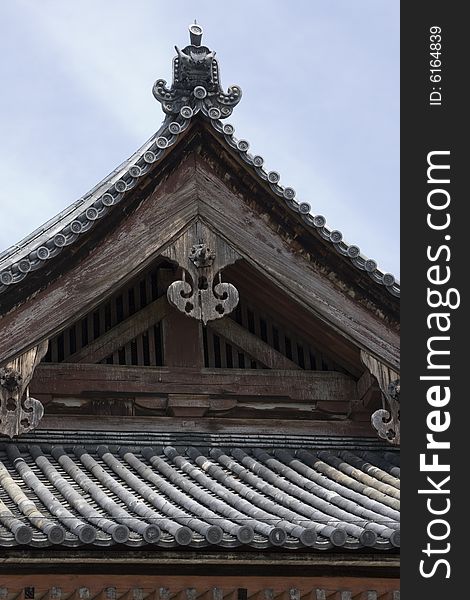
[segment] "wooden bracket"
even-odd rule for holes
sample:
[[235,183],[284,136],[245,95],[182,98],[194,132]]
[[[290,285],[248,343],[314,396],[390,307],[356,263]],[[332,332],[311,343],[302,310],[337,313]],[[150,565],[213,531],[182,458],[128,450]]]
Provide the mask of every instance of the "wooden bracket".
[[13,437],[31,430],[37,426],[44,412],[41,402],[29,396],[28,386],[33,376],[35,368],[47,351],[49,342],[45,341],[29,350],[17,358],[0,367],[0,434]]
[[201,321],[205,324],[209,321],[221,318],[232,311],[237,306],[239,297],[237,289],[231,283],[223,283],[221,277],[221,271],[227,266],[242,258],[237,252],[203,223],[199,220],[187,230],[169,247],[162,254],[183,268],[183,280],[172,282],[167,291],[167,296],[170,303],[180,311],[188,316]]
[[399,373],[391,369],[363,350],[361,350],[361,360],[371,374],[376,378],[381,391],[384,404],[383,408],[375,411],[371,417],[371,423],[381,437],[387,440],[394,445],[400,445],[400,382]]

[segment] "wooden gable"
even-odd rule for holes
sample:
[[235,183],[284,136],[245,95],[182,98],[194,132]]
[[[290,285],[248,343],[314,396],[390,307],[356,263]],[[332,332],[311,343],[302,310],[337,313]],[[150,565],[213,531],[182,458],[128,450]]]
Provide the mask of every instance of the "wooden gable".
[[[344,419],[353,415],[365,421],[372,408],[379,408],[380,392],[371,382],[364,388],[361,350],[374,355],[391,368],[398,371],[398,339],[395,300],[388,297],[381,305],[378,300],[387,295],[386,289],[371,293],[357,275],[341,280],[338,274],[346,269],[334,255],[330,265],[323,243],[310,233],[250,175],[210,129],[197,119],[154,176],[145,179],[105,230],[94,229],[73,256],[62,256],[50,269],[50,280],[3,316],[1,332],[5,359],[49,339],[49,351],[30,388],[46,405],[46,414],[93,414],[179,416],[193,415],[226,418]],[[220,275],[238,290],[239,302],[232,314],[202,324],[171,307],[166,296],[169,285],[182,279],[191,242],[198,236],[231,256]],[[208,377],[202,378],[189,395],[185,385],[177,386],[170,402],[169,382],[160,393],[151,380],[142,379],[140,391],[130,387],[125,395],[121,390],[130,384],[120,367],[159,367],[258,371],[243,380],[247,388],[238,393],[222,393],[230,377],[206,394]],[[87,377],[100,372],[102,381],[94,392]],[[282,373],[281,380],[272,375],[267,386],[267,376],[259,373],[268,370]],[[124,377],[120,393],[107,383]],[[266,394],[255,393],[252,386],[266,385]],[[56,380],[49,390],[51,376]]]
[[[161,128],[138,152],[83,198],[10,251],[0,262],[0,364],[6,365],[2,381],[11,382],[13,371],[26,380],[32,377],[33,367],[20,373],[11,365],[48,342],[48,352],[29,386],[46,407],[46,414],[185,416],[224,419],[262,419],[364,421],[385,401],[397,408],[388,386],[399,379],[399,289],[392,275],[381,273],[374,261],[363,257],[357,247],[345,244],[340,233],[328,228],[323,217],[310,215],[310,206],[296,201],[294,190],[279,185],[279,174],[264,170],[262,157],[250,155],[248,141],[235,139],[233,126],[221,123],[240,99],[241,91],[234,85],[227,94],[220,91],[217,62],[211,57],[211,85],[195,86],[192,101],[181,92],[181,78],[196,70],[184,85],[193,86],[197,70],[190,52],[210,57],[209,50],[195,42],[174,62],[174,86],[169,91],[162,79],[156,82],[153,93],[168,115]],[[10,382],[2,384],[2,409],[9,431],[20,431],[30,420],[7,409]],[[379,412],[380,435],[396,438],[396,432],[384,425],[387,413]],[[232,383],[235,373],[241,378],[235,392]]]
[[[174,86],[158,79],[153,90],[167,116],[160,130],[132,157],[75,204],[0,257],[0,432],[11,438],[0,445],[0,546],[19,546],[4,569],[22,566],[20,575],[7,573],[3,596],[14,594],[33,563],[35,574],[27,573],[28,594],[117,596],[116,587],[101,587],[109,573],[123,595],[173,597],[202,595],[270,598],[279,595],[396,597],[399,544],[399,466],[397,453],[375,435],[399,443],[399,284],[311,212],[308,204],[296,202],[294,190],[279,185],[279,174],[265,171],[261,157],[249,154],[247,141],[235,139],[232,125],[223,124],[242,94],[235,85],[226,93],[220,89],[217,60],[201,42],[202,28],[190,25],[191,44],[174,59]],[[220,569],[220,575],[207,578],[207,565]]]

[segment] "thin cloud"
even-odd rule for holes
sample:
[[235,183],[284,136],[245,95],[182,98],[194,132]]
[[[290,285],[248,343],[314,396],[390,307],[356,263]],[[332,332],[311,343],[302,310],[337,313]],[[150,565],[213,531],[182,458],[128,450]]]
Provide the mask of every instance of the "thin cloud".
[[[249,140],[254,151],[263,155],[269,168],[280,171],[283,183],[296,189],[299,199],[310,203],[314,212],[324,214],[330,226],[341,230],[348,241],[357,244],[383,268],[398,274],[398,8],[386,0],[336,0],[329,2],[297,2],[294,9],[281,0],[256,2],[220,2],[216,12],[212,2],[179,1],[169,12],[167,3],[143,0],[131,3],[121,0],[66,2],[55,0],[21,0],[2,7],[2,54],[10,59],[1,68],[4,83],[10,94],[0,98],[2,187],[2,204],[8,208],[8,219],[0,225],[0,245],[3,249],[17,241],[82,195],[138,147],[161,123],[163,114],[149,92],[155,78],[171,79],[172,46],[187,44],[186,25],[196,17],[205,29],[204,41],[218,52],[224,88],[235,82],[243,87],[244,97],[231,118],[236,134]],[[219,21],[224,10],[230,18]]]

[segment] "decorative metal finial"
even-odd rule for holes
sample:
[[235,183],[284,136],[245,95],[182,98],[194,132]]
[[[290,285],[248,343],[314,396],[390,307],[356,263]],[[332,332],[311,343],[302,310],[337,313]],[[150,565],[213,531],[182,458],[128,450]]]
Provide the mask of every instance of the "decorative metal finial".
[[235,85],[228,88],[226,94],[222,89],[220,83],[218,62],[215,57],[215,52],[201,44],[203,32],[202,28],[195,20],[194,24],[189,25],[190,44],[182,50],[175,46],[177,55],[173,60],[173,80],[171,88],[167,87],[165,79],[158,79],[153,86],[153,95],[161,103],[163,111],[169,115],[178,115],[183,107],[189,107],[194,114],[200,110],[212,119],[217,118],[222,119],[228,117],[241,98],[242,93],[240,87]]

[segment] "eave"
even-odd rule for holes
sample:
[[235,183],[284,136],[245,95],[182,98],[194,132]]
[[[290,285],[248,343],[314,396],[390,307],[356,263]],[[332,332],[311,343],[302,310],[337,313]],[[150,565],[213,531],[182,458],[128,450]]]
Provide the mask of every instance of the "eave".
[[[362,289],[376,288],[376,295],[384,297],[379,288],[385,289],[393,297],[399,297],[399,285],[391,274],[384,273],[377,268],[376,262],[363,256],[357,246],[347,244],[343,241],[341,233],[328,227],[323,216],[310,214],[310,204],[295,201],[295,193],[292,188],[280,186],[278,173],[264,170],[262,157],[250,154],[248,141],[236,139],[233,126],[200,113],[193,114],[188,106],[188,111],[173,121],[167,118],[160,129],[133,155],[85,195],[17,244],[0,254],[0,299],[3,294],[2,306],[9,307],[8,297],[14,293],[17,301],[21,299],[21,282],[31,277],[32,272],[49,268],[61,253],[71,254],[100,222],[108,223],[117,206],[127,206],[138,189],[143,187],[148,177],[158,175],[163,159],[167,159],[192,129],[193,135],[201,126],[238,164],[239,170],[249,173],[270,195],[272,202],[282,206],[285,215],[296,220],[302,226],[306,238],[312,237],[321,242],[329,259],[339,267],[340,272],[352,271],[356,280]],[[43,282],[53,275],[48,274],[37,280]],[[101,226],[106,232],[110,226]]]

